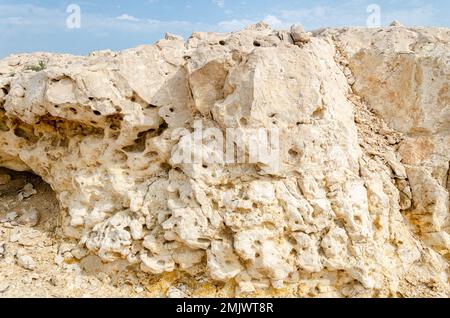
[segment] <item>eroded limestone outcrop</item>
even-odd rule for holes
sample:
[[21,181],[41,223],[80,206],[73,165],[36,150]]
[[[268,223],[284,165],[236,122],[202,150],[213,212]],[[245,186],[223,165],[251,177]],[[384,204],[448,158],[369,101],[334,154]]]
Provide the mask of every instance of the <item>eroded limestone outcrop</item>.
[[[177,36],[169,36],[153,45],[143,46],[118,53],[107,51],[95,52],[87,57],[40,53],[14,56],[0,61],[0,166],[19,171],[33,171],[53,187],[61,207],[61,225],[63,237],[77,239],[85,255],[96,255],[106,262],[126,261],[137,269],[154,274],[184,270],[201,279],[236,283],[236,293],[244,294],[268,288],[285,289],[298,296],[448,296],[450,152],[449,64],[450,30],[441,28],[408,28],[397,26],[380,29],[328,29],[307,33],[297,26],[287,31],[276,31],[261,23],[231,34],[195,33],[185,42]],[[266,128],[279,130],[280,153],[278,170],[266,161],[247,163],[180,163],[173,158],[178,152],[188,150],[195,123],[200,121],[205,128],[230,129]],[[195,149],[207,157],[213,155],[214,138],[205,135]],[[237,147],[247,157],[249,149]]]

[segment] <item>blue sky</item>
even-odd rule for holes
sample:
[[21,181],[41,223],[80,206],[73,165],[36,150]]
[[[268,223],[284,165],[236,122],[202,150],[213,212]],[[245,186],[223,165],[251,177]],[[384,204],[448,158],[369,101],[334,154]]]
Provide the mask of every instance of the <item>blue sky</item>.
[[[406,26],[418,25],[450,27],[450,1],[446,0],[323,0],[316,1],[298,0],[135,0],[131,1],[107,0],[73,0],[67,1],[45,0],[20,0],[10,1],[0,0],[0,58],[13,53],[45,51],[79,54],[86,54],[94,50],[106,49],[119,50],[142,44],[152,43],[164,36],[166,31],[182,35],[186,38],[194,31],[207,31],[226,32],[236,30],[249,24],[264,20],[276,28],[285,28],[294,23],[301,23],[308,29],[332,26],[364,26],[368,17],[367,6],[373,3],[378,4],[381,10],[381,24],[386,25],[395,20],[399,20]],[[69,4],[77,4],[81,10],[81,28],[71,29],[66,27],[66,21],[69,15],[66,11]]]

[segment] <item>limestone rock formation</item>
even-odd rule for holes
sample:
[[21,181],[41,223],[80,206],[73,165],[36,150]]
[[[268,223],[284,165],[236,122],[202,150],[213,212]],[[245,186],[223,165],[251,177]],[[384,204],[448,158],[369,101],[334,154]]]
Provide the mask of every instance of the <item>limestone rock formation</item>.
[[[62,239],[77,239],[82,264],[95,254],[104,262],[125,262],[136,270],[157,275],[183,270],[197,279],[235,284],[236,295],[251,295],[267,289],[296,296],[407,296],[448,297],[450,153],[450,29],[441,28],[407,28],[398,26],[378,29],[349,28],[320,30],[308,33],[296,26],[289,31],[275,31],[263,23],[229,34],[195,33],[186,41],[172,34],[153,45],[147,45],[117,53],[109,51],[95,52],[86,57],[41,53],[17,55],[0,61],[0,166],[18,171],[30,171],[40,176],[55,190],[61,209]],[[229,162],[217,154],[217,144],[231,140],[226,130],[241,132],[249,143],[237,145],[235,151],[248,159],[256,129],[278,131],[279,153],[276,170],[271,160],[247,160]],[[206,134],[195,140],[197,123],[224,134],[224,140]],[[181,152],[193,157],[199,154],[206,162],[176,160]]]

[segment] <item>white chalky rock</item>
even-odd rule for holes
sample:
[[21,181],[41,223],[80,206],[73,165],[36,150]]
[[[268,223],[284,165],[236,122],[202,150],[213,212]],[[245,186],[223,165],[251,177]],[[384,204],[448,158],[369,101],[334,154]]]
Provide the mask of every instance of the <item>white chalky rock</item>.
[[0,223],[11,222],[17,219],[18,215],[18,213],[14,211],[12,211],[1,217],[0,218]]
[[28,270],[34,270],[36,266],[35,262],[31,256],[24,253],[25,252],[19,251],[17,255],[16,256],[17,260],[17,264],[21,267]]
[[23,211],[17,221],[19,224],[33,227],[37,225],[39,222],[40,216],[39,211],[35,208],[30,208],[30,209]]
[[303,26],[299,25],[292,25],[290,30],[292,38],[293,38],[294,42],[298,42],[305,43],[310,41],[311,35],[309,32],[305,32]]
[[[449,296],[446,256],[450,247],[449,188],[450,136],[449,132],[450,32],[448,28],[377,28],[323,29],[308,33],[300,26],[293,26],[288,34],[260,23],[235,33],[195,33],[185,42],[173,34],[158,42],[119,52],[103,51],[84,57],[55,54],[20,54],[0,61],[0,167],[35,172],[55,190],[61,207],[62,233],[79,242],[80,254],[71,247],[59,257],[77,257],[92,272],[117,261],[152,274],[183,271],[194,273],[204,270],[211,281],[235,281],[239,292],[247,293],[266,288],[294,288],[300,295],[368,296]],[[34,65],[43,59],[47,68],[40,72],[26,71],[24,65]],[[35,244],[32,239],[20,240],[20,233],[13,233],[14,243]],[[19,195],[21,200],[36,192],[29,186]],[[233,145],[228,155],[219,149],[226,144]],[[266,145],[260,153],[254,149]]]
[[170,286],[167,292],[167,297],[170,298],[188,298],[189,296],[186,291],[183,290],[187,288],[182,288],[185,286],[180,287]]
[[212,242],[211,249],[207,251],[208,261],[208,267],[210,271],[212,278],[218,280],[222,281],[226,281],[234,277],[240,273],[243,269],[243,267],[240,263],[239,259],[235,253],[234,253],[232,245],[230,243],[220,242]]
[[24,199],[28,198],[37,193],[37,192],[34,188],[32,184],[28,183],[24,186],[24,188],[19,192],[18,196],[18,200],[21,201]]

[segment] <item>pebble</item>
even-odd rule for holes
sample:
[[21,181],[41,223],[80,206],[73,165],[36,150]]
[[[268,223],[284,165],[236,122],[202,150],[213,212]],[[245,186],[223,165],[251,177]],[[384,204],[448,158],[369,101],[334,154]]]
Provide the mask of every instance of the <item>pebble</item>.
[[11,90],[12,94],[12,96],[16,97],[21,98],[25,96],[25,90],[24,88],[20,86],[17,86],[15,87]]
[[21,215],[17,221],[18,223],[22,225],[26,225],[32,227],[36,226],[39,223],[40,215],[37,209],[33,208],[31,208],[31,209],[24,212]]
[[20,253],[18,253],[17,258],[17,264],[21,267],[28,270],[34,270],[36,265],[32,257],[26,254]]
[[89,251],[83,248],[79,247],[74,249],[71,252],[74,257],[79,260],[80,260],[87,256],[89,252]]
[[182,287],[184,287],[185,286],[179,287],[172,286],[168,289],[167,293],[167,297],[170,298],[187,298],[189,297],[186,291],[182,289],[186,289]]
[[97,256],[88,256],[81,260],[80,265],[80,266],[85,272],[90,273],[95,273],[101,271],[102,266],[102,262],[100,258]]
[[136,293],[141,293],[145,290],[143,286],[141,285],[136,285],[138,286],[134,286],[133,288]]
[[29,183],[24,186],[24,187],[20,192],[18,195],[18,200],[21,201],[24,199],[28,198],[37,193],[38,192],[34,189],[32,184]]
[[6,214],[6,215],[0,218],[0,223],[5,223],[14,221],[18,216],[17,212],[13,211]]
[[12,230],[10,235],[9,240],[12,243],[17,243],[24,246],[33,246],[40,242],[41,240],[40,238],[41,234],[40,232],[35,230],[31,228],[23,228],[17,227]]

